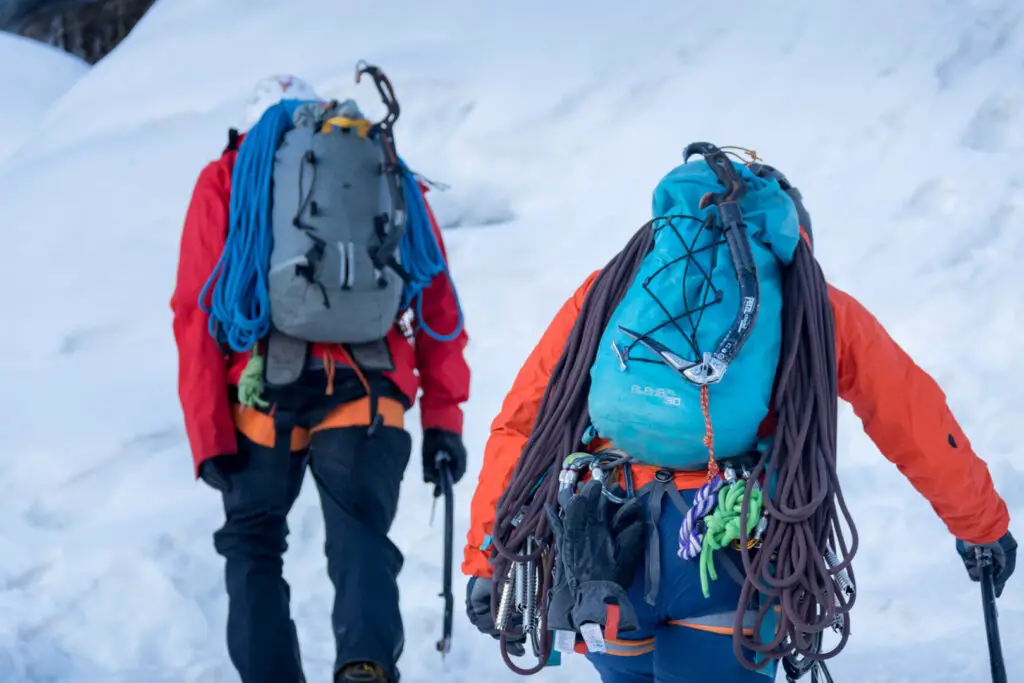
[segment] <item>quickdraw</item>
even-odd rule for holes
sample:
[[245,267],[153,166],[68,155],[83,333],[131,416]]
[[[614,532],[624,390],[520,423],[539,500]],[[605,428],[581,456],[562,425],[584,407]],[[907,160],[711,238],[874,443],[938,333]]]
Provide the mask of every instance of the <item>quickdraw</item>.
[[[564,459],[560,473],[557,499],[560,506],[565,506],[577,490],[581,472],[585,469],[589,469],[592,478],[602,482],[603,493],[608,499],[620,504],[635,496],[632,469],[630,465],[633,459],[621,451],[614,449],[607,449],[597,453],[577,452],[571,454]],[[618,495],[608,485],[616,481],[620,471],[625,485],[625,496]]]
[[[539,549],[533,538],[529,537],[525,541],[526,560],[512,563],[501,586],[499,602],[494,625],[501,634],[500,639],[502,656],[511,670],[522,675],[528,675],[543,668],[547,663],[545,652],[550,650],[551,635],[546,626],[546,618],[542,608],[542,592],[546,590],[540,573],[549,571],[548,553],[542,548],[538,559],[533,559]],[[523,669],[512,663],[508,650],[508,636],[519,636],[511,630],[513,615],[518,615],[522,624],[521,635],[530,643],[531,649],[538,662],[534,670]]]

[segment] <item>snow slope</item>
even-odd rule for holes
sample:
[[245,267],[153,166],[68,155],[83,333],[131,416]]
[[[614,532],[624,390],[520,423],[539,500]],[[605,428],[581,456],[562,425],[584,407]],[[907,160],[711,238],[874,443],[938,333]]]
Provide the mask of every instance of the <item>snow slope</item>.
[[[859,297],[938,381],[1018,519],[1024,511],[1024,453],[1015,432],[1024,407],[1018,337],[1024,330],[1019,260],[1024,250],[1024,8],[1014,0],[849,0],[764,3],[742,0],[629,3],[594,0],[586,13],[538,0],[496,4],[449,0],[396,8],[312,0],[162,0],[121,46],[54,104],[41,123],[49,134],[0,165],[0,283],[7,334],[0,336],[0,441],[6,448],[0,486],[0,680],[15,683],[201,683],[237,680],[223,647],[226,601],[210,535],[222,520],[218,497],[192,480],[176,390],[176,360],[169,311],[181,219],[200,166],[218,154],[254,80],[270,72],[299,71],[329,95],[357,95],[371,113],[380,111],[371,86],[352,84],[354,62],[363,57],[388,69],[404,107],[397,142],[414,168],[454,188],[436,197],[472,337],[473,397],[467,407],[467,441],[474,459],[460,492],[458,540],[466,530],[468,502],[488,427],[517,369],[560,303],[648,217],[650,191],[692,139],[750,146],[800,184],[814,218],[819,256],[832,282]],[[880,456],[847,409],[840,427],[842,473],[861,536],[854,640],[832,667],[837,681],[983,681],[988,675],[977,585],[968,583],[945,528],[897,471]],[[394,536],[408,556],[401,583],[409,646],[401,664],[405,681],[513,681],[492,644],[457,615],[454,651],[443,665],[432,647],[440,629],[440,530],[424,523],[431,500],[413,458]],[[328,681],[333,656],[321,519],[313,486],[307,486],[293,511],[287,568],[309,681]],[[1017,576],[999,603],[1010,680],[1024,676],[1024,578]],[[578,659],[537,679],[581,683],[597,677]]]
[[25,141],[27,137],[38,130],[39,119],[57,99],[67,92],[78,79],[88,70],[88,64],[55,48],[12,34],[0,31],[0,135],[0,162]]

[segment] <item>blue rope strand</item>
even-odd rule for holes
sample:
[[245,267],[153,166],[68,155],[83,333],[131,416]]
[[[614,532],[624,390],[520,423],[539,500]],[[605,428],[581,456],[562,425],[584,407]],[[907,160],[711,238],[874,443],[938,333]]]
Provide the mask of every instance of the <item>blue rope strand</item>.
[[302,102],[296,100],[285,100],[269,108],[247,134],[238,152],[233,171],[229,231],[221,257],[200,293],[200,308],[209,315],[209,331],[214,338],[237,352],[247,351],[269,333],[271,323],[269,302],[268,275],[272,242],[271,220],[272,176],[275,152],[282,136],[293,127],[293,113]]
[[[411,278],[403,287],[402,308],[406,308],[415,301],[416,318],[424,333],[439,342],[449,342],[458,337],[463,328],[463,313],[459,297],[446,262],[431,225],[423,197],[415,176],[400,158],[408,217],[405,233],[400,243],[401,262]],[[432,330],[422,317],[422,293],[441,272],[445,274],[451,284],[458,312],[458,321],[452,333],[442,335]]]
[[[209,315],[209,333],[219,342],[238,352],[246,352],[269,333],[271,324],[268,283],[270,257],[273,244],[271,225],[272,179],[275,152],[282,136],[293,127],[294,110],[303,102],[296,100],[286,100],[268,109],[246,136],[239,150],[233,171],[229,231],[222,254],[200,294],[199,307]],[[400,159],[408,215],[406,231],[399,245],[401,260],[411,279],[403,287],[402,310],[415,304],[416,317],[425,334],[440,342],[452,341],[461,334],[463,327],[463,311],[447,265],[431,225],[423,197],[414,175]],[[458,311],[458,323],[450,334],[444,335],[434,332],[422,319],[422,293],[441,272],[445,274],[451,283]]]

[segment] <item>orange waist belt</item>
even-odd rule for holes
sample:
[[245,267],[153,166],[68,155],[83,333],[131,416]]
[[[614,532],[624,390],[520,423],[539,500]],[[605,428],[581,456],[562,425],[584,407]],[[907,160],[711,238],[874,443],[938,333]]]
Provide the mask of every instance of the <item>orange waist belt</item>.
[[[679,471],[674,473],[673,482],[678,490],[697,490],[708,481],[707,470],[693,472],[689,471]],[[654,480],[656,472],[661,468],[655,466],[634,464],[632,468],[633,470],[634,488],[639,489]],[[595,453],[614,446],[610,441],[598,438],[593,441],[587,448],[588,452]],[[620,470],[618,477],[618,483],[624,487],[625,483],[624,476]]]
[[[368,397],[340,405],[334,409],[318,424],[310,429],[298,427],[294,428],[291,435],[291,451],[298,451],[308,447],[313,433],[323,430],[370,425],[370,403]],[[232,407],[234,422],[237,429],[251,441],[264,447],[273,448],[275,443],[274,417],[239,403],[234,403]],[[384,426],[399,428],[404,428],[404,407],[399,401],[381,396],[378,401],[378,414]]]

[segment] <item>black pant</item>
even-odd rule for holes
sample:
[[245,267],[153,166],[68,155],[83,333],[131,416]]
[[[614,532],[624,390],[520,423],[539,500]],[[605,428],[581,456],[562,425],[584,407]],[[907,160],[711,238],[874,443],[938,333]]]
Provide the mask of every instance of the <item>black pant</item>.
[[309,449],[286,457],[239,436],[239,456],[245,464],[231,476],[231,488],[224,496],[226,524],[213,535],[216,551],[226,559],[225,577],[229,603],[227,634],[229,654],[244,683],[300,683],[303,679],[296,635],[289,608],[290,592],[281,574],[288,530],[286,517],[299,494],[307,463],[317,484],[325,522],[327,569],[335,590],[332,620],[337,652],[336,671],[352,662],[372,662],[380,665],[398,683],[396,663],[405,645],[399,605],[397,579],[404,557],[387,536],[397,511],[400,484],[411,453],[410,434],[398,428],[379,427],[371,438],[364,427],[325,430],[313,434]]

